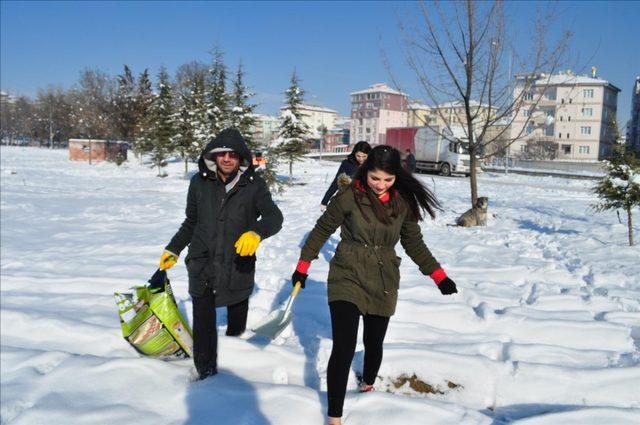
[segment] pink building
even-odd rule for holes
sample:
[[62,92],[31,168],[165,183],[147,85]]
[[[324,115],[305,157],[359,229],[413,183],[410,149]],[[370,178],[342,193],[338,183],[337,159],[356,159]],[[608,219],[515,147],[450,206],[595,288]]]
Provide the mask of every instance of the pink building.
[[351,119],[350,136],[352,143],[363,140],[373,144],[384,144],[386,137],[386,129],[393,127],[406,127],[408,118],[408,101],[406,95],[389,87],[383,83],[371,85],[365,90],[350,93],[351,97]]
[[70,160],[89,161],[116,161],[119,154],[124,162],[127,160],[127,155],[128,143],[121,141],[111,141],[95,139],[70,139],[68,145]]

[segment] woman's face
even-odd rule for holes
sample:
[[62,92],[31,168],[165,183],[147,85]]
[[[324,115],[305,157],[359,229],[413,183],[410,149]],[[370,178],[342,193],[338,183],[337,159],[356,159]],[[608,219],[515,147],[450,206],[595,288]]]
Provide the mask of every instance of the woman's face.
[[378,197],[388,191],[393,185],[395,181],[396,176],[381,170],[374,169],[367,172],[367,184],[373,191]]
[[361,152],[359,151],[355,153],[355,158],[359,165],[362,165],[368,156],[367,153]]

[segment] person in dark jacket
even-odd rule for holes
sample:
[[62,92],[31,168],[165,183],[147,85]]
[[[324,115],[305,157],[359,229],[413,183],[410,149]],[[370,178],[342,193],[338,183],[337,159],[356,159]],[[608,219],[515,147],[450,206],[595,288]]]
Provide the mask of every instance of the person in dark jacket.
[[416,168],[416,159],[414,155],[412,154],[410,149],[406,149],[406,155],[404,161],[406,170],[411,173],[414,173]]
[[364,141],[357,142],[352,151],[345,160],[343,160],[330,186],[326,192],[321,202],[321,210],[325,210],[330,200],[339,188],[339,180],[343,174],[351,178],[360,166],[366,160],[367,156],[371,149],[371,147],[368,142]]
[[227,335],[238,336],[245,330],[248,311],[248,299],[253,290],[256,257],[255,252],[261,241],[275,234],[281,229],[284,216],[274,202],[264,180],[254,172],[251,154],[241,134],[236,129],[225,129],[205,147],[198,161],[199,173],[192,177],[187,195],[186,218],[163,252],[160,261],[160,270],[168,269],[175,264],[182,250],[188,245],[188,253],[185,259],[189,282],[189,292],[193,301],[193,311],[194,363],[201,380],[217,373],[217,344],[216,307],[226,306],[228,313]]
[[395,313],[400,279],[400,260],[394,248],[398,241],[423,274],[432,277],[443,296],[458,292],[455,283],[450,279],[424,243],[418,221],[422,219],[425,211],[433,218],[440,205],[432,192],[425,187],[402,167],[400,153],[394,148],[382,145],[372,149],[367,159],[357,172],[350,186],[341,189],[318,220],[301,250],[300,258],[292,277],[292,284],[299,282],[304,286],[311,261],[316,258],[323,245],[337,228],[341,226],[341,240],[331,261],[327,283],[332,332],[333,346],[327,369],[327,387],[329,424],[340,424],[349,371],[355,349],[360,315],[364,324],[364,366],[359,391],[365,392],[371,391],[382,360],[384,339],[390,317]]

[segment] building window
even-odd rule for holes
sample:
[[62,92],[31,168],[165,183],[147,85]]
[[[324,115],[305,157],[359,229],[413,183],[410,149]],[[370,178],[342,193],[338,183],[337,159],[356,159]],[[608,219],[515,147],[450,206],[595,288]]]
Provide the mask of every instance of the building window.
[[582,115],[585,116],[593,116],[593,108],[582,108]]
[[568,155],[571,154],[571,145],[562,145],[562,150],[564,155]]
[[533,129],[533,127],[530,123],[525,129],[525,134],[529,134],[532,133]]
[[563,121],[563,116],[560,116],[560,121]]
[[548,89],[546,93],[545,92],[545,97],[549,100],[556,100],[556,88],[552,88]]
[[589,154],[590,152],[590,147],[588,146],[579,146],[579,153],[582,154]]
[[369,134],[370,133],[370,129],[368,126],[366,129],[366,133]]
[[570,123],[571,119],[571,116],[568,116],[568,120]]
[[557,138],[561,139],[562,137],[562,133],[559,133],[559,137]]
[[589,126],[581,126],[581,134],[584,135],[590,135],[591,133],[591,127]]
[[523,112],[523,116],[525,117],[529,117],[530,115],[530,110],[528,109],[524,109]]
[[567,132],[566,138],[569,139],[570,138],[570,134],[568,133]]
[[583,89],[583,97],[586,98],[593,98],[594,96],[594,89]]
[[524,94],[524,100],[533,100],[533,94],[532,92],[528,92]]

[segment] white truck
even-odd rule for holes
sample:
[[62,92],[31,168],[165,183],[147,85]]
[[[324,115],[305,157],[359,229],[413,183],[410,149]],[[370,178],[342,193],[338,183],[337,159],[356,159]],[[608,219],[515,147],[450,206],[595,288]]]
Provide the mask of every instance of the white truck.
[[[460,173],[468,176],[470,172],[470,157],[468,153],[468,143],[461,139],[450,136],[446,138],[430,127],[405,127],[403,128],[387,128],[386,133],[386,144],[395,147],[404,155],[408,149],[413,153],[416,159],[416,170],[435,171],[447,176],[453,173]],[[451,134],[448,130],[444,129],[443,134]]]

